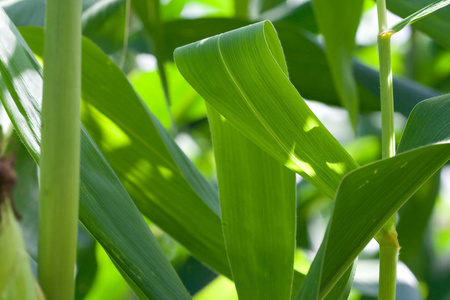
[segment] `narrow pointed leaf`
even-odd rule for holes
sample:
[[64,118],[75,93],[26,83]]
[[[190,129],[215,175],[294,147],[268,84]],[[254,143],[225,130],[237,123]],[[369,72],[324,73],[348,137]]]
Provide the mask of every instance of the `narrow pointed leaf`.
[[313,0],[313,7],[319,29],[324,38],[325,42],[326,56],[330,67],[334,85],[338,93],[340,100],[344,107],[348,110],[353,127],[356,131],[357,122],[357,118],[359,111],[359,101],[357,87],[355,78],[353,74],[352,61],[352,56],[355,46],[355,38],[361,15],[363,6],[363,0],[343,0],[339,1],[319,0]]
[[[190,297],[128,194],[101,153],[82,126],[81,142],[80,220],[90,232],[102,245],[115,262],[122,268],[135,287],[149,298],[166,299],[190,299]],[[1,100],[19,136],[35,160],[39,163],[40,147],[40,118],[42,83],[42,70],[17,30],[3,11],[0,11],[0,78]]]
[[[414,24],[413,27],[423,32],[448,49],[450,49],[450,35],[446,34],[442,34],[450,31],[450,18],[448,17],[450,13],[450,7],[446,7],[430,15],[426,18]],[[413,14],[429,4],[430,4],[431,0],[387,0],[387,9],[403,18],[407,18],[409,15]]]
[[445,7],[450,4],[450,0],[439,0],[437,1],[432,3],[412,14],[401,21],[395,25],[390,29],[388,31],[395,33],[400,31],[401,30],[405,27],[416,22],[429,15],[440,9]]
[[184,77],[210,104],[244,135],[280,162],[301,175],[328,196],[333,197],[340,181],[345,173],[356,168],[357,164],[354,160],[342,147],[311,111],[288,79],[286,66],[280,42],[271,23],[267,21],[258,23],[188,45],[177,49],[174,55],[177,66]]
[[[450,112],[450,96],[446,95],[427,100],[416,106],[409,119],[405,131],[406,137],[402,140],[405,146],[401,146],[404,152],[394,157],[378,161],[353,171],[346,175],[341,183],[336,196],[336,201],[329,227],[328,233],[321,246],[323,250],[316,257],[297,298],[315,290],[320,282],[320,295],[314,299],[323,299],[351,265],[358,255],[389,218],[438,170],[450,159],[450,129],[448,116]],[[439,133],[435,135],[419,134],[430,128]],[[415,142],[408,142],[411,138]]]
[[295,248],[295,173],[291,171],[275,160],[240,133],[212,108],[208,105],[208,117],[212,132],[222,215],[222,222],[228,258],[238,294],[240,299],[291,299]]

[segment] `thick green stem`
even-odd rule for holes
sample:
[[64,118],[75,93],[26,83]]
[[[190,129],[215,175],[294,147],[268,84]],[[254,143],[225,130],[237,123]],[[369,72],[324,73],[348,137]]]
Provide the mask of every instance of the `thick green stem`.
[[[392,33],[387,31],[388,28],[386,4],[385,0],[377,0],[378,19],[379,25],[378,46],[380,70],[380,85],[382,124],[382,158],[388,158],[395,155],[394,107],[393,90],[393,82],[391,60],[390,40]],[[376,238],[380,245],[380,267],[379,290],[379,300],[395,300],[396,288],[396,273],[399,247],[397,238],[396,225],[396,217],[394,214],[387,222],[376,236]]]
[[378,298],[381,300],[395,300],[396,288],[396,276],[398,256],[400,247],[399,246],[397,238],[397,233],[395,230],[395,226],[391,231],[379,232],[380,237],[377,239],[380,244],[380,272],[379,293]]
[[46,21],[45,25],[46,35],[44,53],[44,70],[40,170],[39,248],[38,267],[39,281],[48,300],[59,299],[74,299],[74,271],[76,256],[77,229],[79,194],[80,128],[81,61],[81,0],[48,0],[46,10]]

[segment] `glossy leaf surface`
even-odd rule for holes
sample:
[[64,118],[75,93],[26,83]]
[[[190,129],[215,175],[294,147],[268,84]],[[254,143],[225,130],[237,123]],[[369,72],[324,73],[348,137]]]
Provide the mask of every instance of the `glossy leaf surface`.
[[[149,112],[118,67],[92,43],[84,39],[83,43],[82,94],[85,107],[82,111],[82,121],[122,182],[141,212],[190,251],[196,257],[216,271],[232,278],[226,255],[220,216],[220,208],[217,192],[205,181],[155,117]],[[38,28],[23,28],[22,33],[32,50],[38,54],[42,53],[43,32]],[[296,272],[294,286],[298,289],[304,275]]]
[[242,133],[278,161],[301,175],[328,196],[333,197],[338,185],[344,174],[357,167],[357,163],[342,147],[310,110],[288,78],[286,65],[280,43],[272,24],[266,21],[258,23],[188,45],[177,49],[174,55],[176,64],[183,76],[211,105]]
[[[310,271],[311,275],[307,276],[297,298],[315,292],[317,288],[317,282],[320,282],[320,292],[315,299],[323,299],[372,238],[389,218],[437,171],[450,159],[450,132],[448,116],[450,112],[450,99],[449,95],[439,97],[427,100],[416,106],[408,121],[400,147],[404,152],[391,158],[381,160],[360,168],[346,175],[340,185],[336,198],[334,210],[329,225],[328,232],[321,246],[322,253],[316,256]],[[408,133],[418,133],[427,123],[438,135],[424,135]],[[435,113],[434,118],[429,117],[430,112]],[[424,119],[429,122],[422,123]]]

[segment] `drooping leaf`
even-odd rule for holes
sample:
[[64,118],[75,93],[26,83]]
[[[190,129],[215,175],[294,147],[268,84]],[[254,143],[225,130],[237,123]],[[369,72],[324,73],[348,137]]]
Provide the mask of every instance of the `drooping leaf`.
[[223,228],[227,253],[236,288],[240,299],[291,299],[295,246],[295,174],[271,157],[241,134],[210,106],[208,106],[208,118],[212,133],[219,189]]
[[352,67],[352,56],[355,46],[355,38],[361,15],[364,1],[362,0],[343,0],[339,1],[319,0],[313,0],[313,7],[318,25],[319,29],[325,40],[326,56],[330,67],[334,85],[338,93],[341,102],[348,111],[354,130],[356,130],[357,122],[357,118],[359,111],[359,101],[357,87]]
[[440,9],[445,7],[450,4],[450,0],[438,0],[426,6],[412,14],[407,17],[395,25],[391,27],[388,31],[394,33],[398,32],[403,29],[403,28],[416,22]]
[[233,31],[203,40],[177,49],[174,55],[176,64],[183,76],[210,104],[244,135],[281,163],[300,174],[328,196],[333,197],[339,183],[345,173],[356,168],[357,164],[328,131],[311,111],[288,79],[286,65],[280,43],[272,24],[267,21],[258,23]]
[[[82,111],[82,121],[122,182],[141,212],[190,251],[193,255],[218,272],[232,278],[227,260],[220,218],[220,208],[217,193],[198,172],[155,117],[148,111],[122,72],[105,54],[85,38],[83,41],[82,96],[85,107]],[[38,28],[23,28],[22,33],[28,44],[39,56],[42,52],[43,32]],[[304,276],[296,271],[293,285],[298,288]]]
[[[288,67],[290,80],[304,98],[319,101],[332,105],[341,105],[334,87],[329,66],[323,50],[309,35],[301,30],[303,25],[293,26],[291,21],[287,22],[281,22],[275,24],[283,49]],[[206,19],[176,20],[165,23],[167,58],[172,59],[172,53],[177,47],[228,31],[249,25],[249,22],[237,19],[215,18],[204,18]],[[353,66],[358,85],[361,111],[380,111],[379,75],[377,71],[354,60]],[[415,105],[422,100],[440,95],[439,92],[410,80],[402,78],[394,78],[395,110],[407,116]]]
[[[124,271],[135,287],[149,298],[172,299],[189,299],[189,296],[136,207],[107,162],[82,126],[81,131],[81,148],[80,219],[87,229],[102,245],[111,257]],[[0,42],[1,100],[20,138],[35,160],[39,162],[40,146],[40,116],[42,85],[42,70],[17,30],[3,11],[0,11]]]
[[[412,26],[425,33],[442,45],[449,49],[450,49],[450,36],[447,34],[442,34],[450,31],[450,18],[448,17],[450,13],[450,7],[446,7],[432,14],[426,18],[415,24]],[[430,4],[430,0],[387,0],[387,9],[403,18],[405,18],[426,6]]]
[[[329,292],[367,244],[391,216],[438,170],[450,159],[450,130],[448,116],[450,112],[450,96],[446,95],[424,101],[415,107],[408,121],[400,147],[402,153],[391,158],[381,160],[358,169],[347,174],[341,183],[336,196],[335,206],[329,225],[328,233],[321,246],[322,252],[317,255],[311,267],[311,275],[308,274],[298,296],[307,294],[316,290],[318,281],[320,285],[320,294],[314,299],[322,299]],[[439,134],[422,134],[431,128]],[[429,124],[420,122],[427,120]]]
[[[211,249],[202,244],[198,239],[204,238],[200,233],[204,226],[214,232],[220,233],[220,210],[217,192],[202,177],[157,120],[149,112],[118,67],[90,41],[84,39],[83,46],[82,92],[84,107],[81,119],[102,151],[142,212],[164,230],[203,260],[208,261],[203,255],[212,257],[211,253],[219,254],[221,250],[225,259],[223,240],[220,234],[206,238]],[[36,28],[28,28],[21,31],[35,53],[42,53],[43,32]],[[220,271],[228,274],[225,260],[224,265],[217,267]],[[148,185],[149,179],[155,185]],[[172,207],[179,207],[175,211]]]

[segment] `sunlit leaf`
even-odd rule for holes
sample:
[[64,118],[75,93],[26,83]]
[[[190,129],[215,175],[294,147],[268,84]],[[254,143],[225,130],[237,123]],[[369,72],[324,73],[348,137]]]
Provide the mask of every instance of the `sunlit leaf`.
[[[150,297],[165,299],[186,299],[190,298],[179,279],[136,207],[107,162],[82,126],[81,131],[80,219],[87,229],[102,245],[114,261],[123,268],[129,278],[139,291]],[[0,11],[0,42],[1,100],[18,134],[34,159],[38,162],[40,153],[40,114],[42,90],[42,70],[17,30],[3,11]]]
[[266,21],[258,23],[233,31],[203,40],[177,49],[174,55],[176,64],[183,76],[210,104],[244,135],[281,163],[300,174],[328,196],[333,197],[338,185],[344,174],[356,168],[357,164],[328,131],[312,112],[303,100],[288,78],[286,66],[280,42],[271,23]]
[[[82,115],[82,121],[108,160],[141,212],[190,251],[193,255],[218,272],[232,278],[226,255],[220,216],[220,209],[217,192],[208,184],[178,147],[156,118],[150,113],[132,88],[126,77],[114,63],[92,43],[84,39],[83,43],[82,94],[85,106]],[[43,32],[37,28],[23,28],[22,33],[33,51],[38,54],[42,54]],[[295,272],[294,286],[298,288],[304,275]]]
[[[326,236],[307,276],[297,298],[312,293],[317,290],[317,282],[320,282],[320,294],[314,299],[321,299],[325,297],[367,244],[393,214],[438,170],[450,159],[450,129],[448,116],[450,112],[450,96],[446,95],[424,101],[415,107],[409,119],[399,148],[404,152],[396,156],[378,161],[353,171],[346,175],[341,183],[336,196],[335,205]],[[417,134],[431,128],[439,134],[424,135]]]
[[[341,106],[337,93],[334,87],[330,69],[323,48],[307,34],[300,29],[305,25],[292,26],[293,21],[274,23],[282,44],[289,72],[289,79],[304,98],[319,101],[332,105]],[[172,58],[172,53],[177,47],[244,26],[249,25],[249,22],[237,19],[219,18],[206,18],[204,19],[180,20],[171,21],[164,24],[165,28],[167,52],[167,58]],[[358,85],[361,111],[380,111],[379,75],[377,71],[354,60],[353,67]],[[394,77],[395,110],[407,116],[415,105],[422,100],[440,95],[440,92],[407,79]],[[291,18],[303,17],[301,14]],[[305,10],[312,9],[306,6]]]

